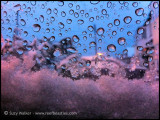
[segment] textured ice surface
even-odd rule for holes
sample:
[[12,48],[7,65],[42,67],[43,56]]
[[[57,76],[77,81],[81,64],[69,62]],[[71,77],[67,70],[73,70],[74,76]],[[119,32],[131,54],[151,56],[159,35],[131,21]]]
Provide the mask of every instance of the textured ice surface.
[[2,99],[1,103],[2,107],[2,110],[21,111],[63,111],[78,112],[77,118],[159,118],[159,81],[153,81],[148,83],[144,82],[145,78],[136,80],[129,81],[128,79],[118,77],[102,76],[97,80],[95,81],[87,79],[82,79],[74,81],[69,78],[58,76],[57,72],[46,69],[42,69],[36,72],[32,72],[28,69],[34,64],[34,62],[29,55],[31,55],[34,53],[24,56],[24,62],[18,58],[14,57],[9,57],[5,60],[1,60],[1,93]]

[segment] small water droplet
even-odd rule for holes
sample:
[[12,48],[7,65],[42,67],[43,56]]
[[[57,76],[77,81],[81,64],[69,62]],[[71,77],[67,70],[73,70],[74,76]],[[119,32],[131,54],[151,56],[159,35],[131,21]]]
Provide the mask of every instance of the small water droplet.
[[141,46],[137,46],[137,50],[140,51],[144,50],[143,49],[143,47]]
[[63,17],[67,16],[66,15],[66,14],[63,10],[61,13],[62,18]]
[[42,15],[40,15],[39,19],[42,24],[44,21],[44,16]]
[[137,32],[139,35],[143,33],[144,31],[144,29],[143,28],[139,28],[137,31]]
[[102,9],[101,13],[104,15],[108,14],[107,13],[107,10],[106,9]]
[[64,4],[64,2],[62,1],[58,1],[58,5],[61,6],[65,5]]
[[51,14],[52,10],[49,8],[48,7],[47,12],[48,15]]
[[114,21],[114,25],[118,26],[120,24],[120,20],[119,19],[115,19]]
[[76,35],[75,34],[72,38],[72,39],[75,43],[79,42],[79,37]]
[[62,29],[64,28],[64,24],[61,22],[59,22],[59,28]]
[[71,25],[72,21],[71,19],[67,19],[66,21],[69,25],[70,23]]
[[137,2],[133,2],[132,5],[133,7],[137,7],[138,5],[138,3]]
[[90,17],[89,20],[91,22],[95,21],[94,20],[94,17]]
[[101,1],[90,1],[91,4],[95,5],[99,3]]
[[81,19],[80,19],[76,22],[81,25],[85,22]]

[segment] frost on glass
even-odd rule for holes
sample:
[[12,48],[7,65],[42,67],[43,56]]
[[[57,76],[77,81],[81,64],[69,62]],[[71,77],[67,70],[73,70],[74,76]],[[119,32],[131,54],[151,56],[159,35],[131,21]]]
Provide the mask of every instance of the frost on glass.
[[[159,2],[157,1],[106,1],[18,1],[1,1],[1,61],[2,65],[1,69],[2,79],[9,82],[3,82],[2,89],[6,90],[5,85],[13,87],[18,86],[21,87],[15,89],[17,95],[19,95],[22,89],[26,95],[30,85],[34,92],[34,86],[38,85],[37,81],[43,80],[44,84],[50,88],[51,86],[45,83],[46,82],[53,84],[53,88],[57,86],[63,87],[63,84],[68,87],[63,88],[64,92],[68,88],[73,89],[68,91],[76,90],[78,97],[72,98],[74,100],[62,101],[67,104],[66,108],[59,105],[57,109],[68,110],[78,110],[83,113],[86,112],[86,115],[81,114],[77,117],[92,118],[102,116],[102,118],[146,118],[146,115],[150,118],[158,118],[158,113],[147,115],[147,111],[152,113],[154,110],[144,111],[145,107],[139,107],[139,111],[136,113],[129,113],[129,109],[125,112],[116,111],[114,105],[110,106],[113,112],[109,112],[107,107],[99,112],[94,111],[93,107],[99,109],[98,105],[102,106],[107,104],[109,100],[107,95],[105,92],[110,94],[111,86],[122,94],[122,91],[127,91],[131,92],[136,88],[136,84],[140,84],[145,93],[149,89],[151,89],[151,94],[144,96],[148,99],[153,96],[158,96],[159,72]],[[87,96],[92,93],[92,88],[100,98],[101,102],[105,99],[104,104],[96,103],[96,106],[89,105],[89,112],[91,109],[91,115],[90,113],[85,111],[85,107],[80,108],[81,104],[77,99],[83,96],[80,92],[83,88],[80,84],[84,84],[84,94]],[[12,88],[9,88],[6,93],[2,93],[2,96],[8,94],[12,94]],[[118,88],[123,86],[120,81],[127,85],[130,87]],[[86,93],[88,86],[89,88],[90,93]],[[156,106],[158,101],[152,101]],[[150,85],[148,89],[145,88],[146,85]],[[58,83],[57,84],[50,81],[52,80]],[[55,101],[61,103],[57,100],[53,100],[55,105]],[[140,115],[137,113],[145,111]],[[138,93],[138,90],[132,94]],[[6,76],[7,72],[10,77]],[[5,105],[4,109],[9,106]],[[114,86],[114,82],[116,83],[116,87]],[[51,88],[51,92],[55,92]],[[69,99],[68,95],[65,99]],[[89,101],[89,97],[85,104]],[[53,110],[52,107],[48,110]],[[156,108],[157,112],[160,109]],[[119,96],[118,92],[115,93]],[[135,103],[137,107],[139,105]]]

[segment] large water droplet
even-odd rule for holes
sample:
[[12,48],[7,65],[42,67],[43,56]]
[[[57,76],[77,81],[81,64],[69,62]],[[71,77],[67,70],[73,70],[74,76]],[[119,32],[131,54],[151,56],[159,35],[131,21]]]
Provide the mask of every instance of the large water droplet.
[[127,24],[129,24],[132,20],[133,19],[129,16],[127,16],[124,18],[124,22]]
[[38,24],[34,24],[33,27],[33,31],[35,32],[39,32],[41,28],[42,27]]
[[126,41],[127,40],[123,37],[120,37],[118,40],[118,44],[120,45],[124,45]]
[[97,33],[99,36],[103,35],[104,31],[104,29],[103,28],[99,28],[97,31]]
[[107,46],[107,50],[110,52],[115,52],[116,50],[116,46],[112,44],[111,44]]
[[75,34],[72,38],[72,39],[75,43],[79,42],[79,37],[76,35]]
[[143,15],[144,11],[144,9],[143,8],[139,8],[135,10],[136,15],[139,16]]

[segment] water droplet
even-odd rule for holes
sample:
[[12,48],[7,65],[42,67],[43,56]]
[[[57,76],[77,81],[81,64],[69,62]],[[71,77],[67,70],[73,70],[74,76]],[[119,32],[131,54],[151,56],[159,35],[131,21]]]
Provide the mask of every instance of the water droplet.
[[87,12],[85,15],[86,18],[90,16],[89,15]]
[[24,31],[24,35],[25,37],[29,34],[28,33],[27,31]]
[[19,55],[22,55],[24,51],[22,49],[18,49],[17,52]]
[[96,43],[94,42],[90,42],[89,46],[90,44],[90,47],[95,47],[96,45]]
[[94,29],[93,26],[88,26],[88,29],[91,33]]
[[30,1],[31,3],[31,5],[35,6],[36,5],[36,1]]
[[74,17],[78,18],[79,16],[79,15],[76,11],[74,14]]
[[70,3],[68,5],[70,8],[74,6],[72,5],[74,4]]
[[124,45],[126,41],[127,40],[123,37],[120,37],[118,40],[118,44],[120,45]]
[[132,20],[133,19],[129,16],[127,16],[124,18],[124,22],[127,24],[129,24]]
[[52,17],[50,19],[51,22],[55,21],[55,19],[56,18]]
[[66,21],[69,25],[70,23],[71,25],[72,21],[71,19],[67,19]]
[[118,26],[120,24],[120,20],[119,19],[115,19],[114,21],[114,25]]
[[69,12],[69,13],[71,16],[74,12],[75,11],[71,9]]
[[75,34],[72,38],[72,39],[75,43],[79,42],[79,37],[76,35]]
[[58,12],[58,11],[55,7],[53,11],[56,15]]
[[108,26],[109,28],[113,27],[112,23],[109,23]]
[[153,6],[156,10],[159,6],[158,2],[154,2],[153,5]]
[[101,13],[104,15],[108,14],[107,13],[106,9],[102,9]]
[[132,35],[132,32],[129,31],[128,33],[127,31],[127,35],[130,36]]
[[48,50],[50,48],[46,45],[44,45],[43,48],[43,50]]
[[43,5],[42,3],[41,8],[44,9],[45,7],[44,3]]
[[24,47],[25,46],[28,44],[27,40],[24,40],[23,43]]
[[48,7],[47,12],[48,15],[51,14],[52,10],[49,8]]
[[61,6],[65,5],[64,4],[64,2],[62,1],[58,1],[58,5]]
[[137,2],[133,2],[132,5],[133,7],[137,7],[138,5],[138,3]]
[[137,46],[137,50],[140,51],[144,50],[143,49],[143,47],[141,46]]
[[76,9],[79,10],[80,8],[79,4],[78,6],[77,4]]
[[147,54],[153,54],[154,53],[154,49],[148,49],[147,52]]
[[84,35],[83,40],[87,40],[87,37],[85,36]]
[[89,20],[91,22],[95,21],[94,20],[94,17],[90,17]]
[[144,67],[148,67],[150,65],[146,62],[143,63]]
[[61,13],[62,18],[63,17],[67,16],[66,15],[66,14],[63,10]]
[[91,4],[95,5],[99,3],[101,1],[90,1]]
[[23,19],[22,18],[20,22],[22,26],[25,26],[26,24],[25,20]]
[[114,36],[118,33],[115,31],[113,31],[112,34]]
[[7,16],[7,12],[5,10],[3,13],[4,18],[5,17]]
[[50,29],[48,27],[46,30],[46,33],[49,33],[50,31]]
[[78,51],[74,48],[72,47],[68,47],[70,48],[67,48],[67,52],[72,53],[76,53]]
[[60,29],[63,29],[64,28],[64,24],[62,22],[58,22],[60,23],[58,24]]
[[139,35],[143,33],[144,31],[144,29],[143,28],[139,28],[137,31],[137,32]]
[[112,4],[110,1],[108,2],[107,3],[107,7],[110,8]]
[[55,40],[55,36],[51,36],[50,39],[50,41],[54,41]]
[[40,15],[39,19],[42,24],[44,21],[44,16],[42,15]]
[[123,54],[127,54],[128,52],[128,50],[126,48],[124,51],[123,49]]
[[86,61],[86,66],[90,66],[91,65],[91,61],[89,60]]
[[140,24],[141,22],[142,21],[138,20],[137,19],[136,24]]
[[33,31],[35,32],[39,32],[41,28],[42,27],[38,24],[34,24],[33,27]]
[[83,49],[84,53],[88,52],[87,51],[87,49]]
[[56,48],[53,54],[55,57],[58,57],[62,55],[62,51],[61,50],[57,48],[57,50]]
[[136,15],[139,16],[143,15],[144,11],[144,9],[143,8],[139,8],[135,10]]
[[85,22],[81,19],[79,19],[77,23],[81,25]]
[[9,27],[8,30],[9,34],[10,33],[12,32],[12,28]]
[[99,36],[103,35],[104,31],[104,29],[103,28],[99,28],[97,31],[97,33]]
[[111,44],[107,46],[107,50],[110,52],[115,52],[116,50],[116,46],[112,44]]

